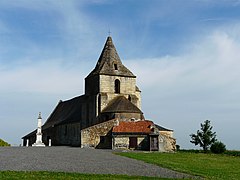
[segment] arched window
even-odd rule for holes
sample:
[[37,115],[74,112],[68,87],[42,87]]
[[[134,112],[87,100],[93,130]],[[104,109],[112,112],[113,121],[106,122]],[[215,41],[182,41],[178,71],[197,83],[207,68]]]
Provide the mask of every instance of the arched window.
[[119,95],[120,91],[120,82],[117,78],[115,81],[115,93],[118,93]]

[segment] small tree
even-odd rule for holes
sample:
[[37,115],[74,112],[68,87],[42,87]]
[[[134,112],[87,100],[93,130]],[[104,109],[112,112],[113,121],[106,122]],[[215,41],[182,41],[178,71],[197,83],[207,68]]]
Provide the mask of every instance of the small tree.
[[179,151],[180,149],[180,145],[176,145],[176,151]]
[[209,120],[207,120],[203,122],[205,123],[201,123],[201,130],[199,130],[198,129],[197,134],[191,134],[190,136],[192,140],[190,142],[196,145],[199,145],[203,148],[204,152],[208,152],[207,151],[212,144],[217,141],[216,136],[216,132],[212,132],[212,127]]
[[225,152],[226,151],[226,147],[225,144],[221,143],[223,142],[217,141],[216,142],[212,144],[210,148],[211,152],[215,153],[216,154],[220,154]]

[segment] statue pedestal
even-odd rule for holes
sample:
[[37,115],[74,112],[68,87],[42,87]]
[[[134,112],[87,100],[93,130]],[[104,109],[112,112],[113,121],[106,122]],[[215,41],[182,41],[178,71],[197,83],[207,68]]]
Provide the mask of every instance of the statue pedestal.
[[46,144],[42,143],[42,133],[41,132],[37,132],[36,137],[36,142],[31,146],[41,147],[45,147],[45,145]]
[[36,143],[32,144],[32,146],[37,147],[45,147],[45,144],[41,142],[34,142]]

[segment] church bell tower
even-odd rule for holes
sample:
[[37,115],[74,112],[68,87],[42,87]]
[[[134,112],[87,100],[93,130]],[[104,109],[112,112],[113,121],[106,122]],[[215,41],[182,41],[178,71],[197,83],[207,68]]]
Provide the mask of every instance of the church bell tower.
[[95,67],[89,75],[85,79],[85,95],[92,97],[90,101],[94,101],[95,107],[95,116],[97,117],[111,101],[115,98],[119,96],[124,96],[136,106],[141,110],[141,98],[140,91],[136,85],[136,76],[126,67],[122,63],[111,38],[110,35],[107,39],[103,49]]

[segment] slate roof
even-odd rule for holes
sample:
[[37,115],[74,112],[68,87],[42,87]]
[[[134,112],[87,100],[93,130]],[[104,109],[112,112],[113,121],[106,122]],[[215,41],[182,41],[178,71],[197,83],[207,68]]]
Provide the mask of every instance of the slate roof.
[[148,134],[152,133],[151,128],[151,127],[154,123],[151,121],[145,120],[141,120],[139,121],[119,122],[119,125],[114,127],[113,128],[112,132],[115,133],[144,133]]
[[[69,100],[63,101],[59,101],[59,102],[47,120],[42,127],[42,131],[43,130],[47,129],[56,125],[68,123],[79,122],[80,124],[81,116],[81,105],[85,100],[86,96],[82,95],[84,96],[79,96]],[[36,130],[34,131],[23,137],[23,138],[29,136],[30,136],[36,133]]]
[[156,124],[155,123],[155,127],[158,128],[159,131],[174,131],[163,127]]
[[108,105],[103,109],[102,113],[113,113],[111,112],[120,113],[139,113],[143,114],[141,110],[126,98],[127,97],[121,96],[119,96],[110,101]]
[[132,77],[136,77],[130,70],[123,65],[118,54],[114,45],[111,37],[109,36],[107,39],[101,54],[96,65],[94,69],[87,77],[89,77],[95,75],[108,75],[119,76]]
[[46,122],[43,126],[43,129],[45,129],[54,125],[56,125],[67,121],[68,123],[73,122],[80,122],[81,114],[81,106],[84,102],[86,97],[83,95],[84,96],[79,96],[69,100],[65,101],[60,101],[57,106],[49,117]]
[[37,131],[38,130],[35,130],[31,132],[23,137],[21,138],[23,139],[31,136],[36,135]]

